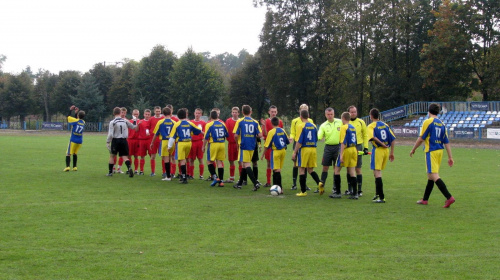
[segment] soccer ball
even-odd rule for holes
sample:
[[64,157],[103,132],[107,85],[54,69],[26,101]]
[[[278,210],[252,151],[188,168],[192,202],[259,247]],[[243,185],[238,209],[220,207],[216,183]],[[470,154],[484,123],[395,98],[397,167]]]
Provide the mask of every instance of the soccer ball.
[[277,185],[273,185],[270,189],[270,194],[273,196],[277,196],[281,194],[281,187]]

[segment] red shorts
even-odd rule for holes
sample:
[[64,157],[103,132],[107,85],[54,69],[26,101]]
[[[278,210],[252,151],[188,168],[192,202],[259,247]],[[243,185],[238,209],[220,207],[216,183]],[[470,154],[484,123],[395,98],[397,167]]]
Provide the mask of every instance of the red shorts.
[[271,159],[271,150],[273,149],[266,149],[265,154],[265,159],[268,161],[272,160]]
[[129,152],[129,156],[138,156],[139,144],[139,140],[135,139],[128,139]]
[[138,156],[143,157],[144,157],[149,154],[150,156],[151,154],[151,150],[150,148],[151,140],[149,139],[145,140],[139,140],[139,143]]
[[238,156],[239,146],[236,142],[228,142],[228,161],[236,161],[238,160]]
[[189,156],[187,157],[190,159],[195,160],[197,157],[197,159],[201,159],[203,158],[203,154],[202,150],[203,142],[202,140],[194,140],[196,141],[192,141],[192,144]]
[[153,144],[153,148],[152,149],[151,148],[149,152],[150,156],[152,154],[158,154],[159,152],[159,147],[161,142],[160,138],[156,138],[156,139]]

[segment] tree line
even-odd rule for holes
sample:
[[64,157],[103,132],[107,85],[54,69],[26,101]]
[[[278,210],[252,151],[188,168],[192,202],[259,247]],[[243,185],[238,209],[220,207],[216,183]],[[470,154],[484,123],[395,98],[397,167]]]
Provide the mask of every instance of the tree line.
[[[169,103],[192,110],[197,107],[207,110],[219,106],[224,114],[229,114],[231,106],[251,105],[257,118],[263,117],[271,104],[278,106],[280,115],[294,116],[300,103],[310,104],[313,120],[320,118],[325,107],[332,107],[339,113],[353,103],[364,116],[372,106],[384,110],[417,101],[461,101],[471,98],[487,101],[500,99],[500,48],[499,44],[500,1],[494,0],[433,1],[427,0],[253,0],[254,5],[267,6],[267,14],[260,36],[261,46],[254,55],[243,50],[237,55],[226,53],[213,56],[208,53],[196,53],[190,48],[180,58],[160,44],[154,47],[149,55],[138,61],[126,60],[116,65],[97,64],[85,74],[74,71],[64,71],[54,74],[43,70],[33,73],[29,67],[20,74],[14,75],[0,72],[0,116],[5,119],[15,116],[22,118],[28,114],[40,114],[48,122],[55,113],[64,113],[70,103],[86,109],[89,117],[98,120],[108,116],[111,108],[117,106],[142,109]],[[7,57],[0,55],[0,67]]]

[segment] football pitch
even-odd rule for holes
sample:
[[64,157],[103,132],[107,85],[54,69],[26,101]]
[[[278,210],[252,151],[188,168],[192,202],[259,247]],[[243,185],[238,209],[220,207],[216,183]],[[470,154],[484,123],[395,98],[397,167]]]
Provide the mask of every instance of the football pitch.
[[[449,169],[444,158],[440,174],[457,202],[448,209],[442,208],[445,199],[436,186],[426,207],[415,202],[422,197],[426,182],[423,153],[420,148],[412,159],[408,156],[411,146],[396,146],[395,159],[382,174],[387,204],[371,203],[375,188],[368,157],[364,157],[363,197],[356,201],[344,198],[335,200],[328,197],[332,187],[333,175],[330,169],[324,196],[309,192],[308,197],[298,197],[290,190],[292,161],[287,160],[283,171],[284,195],[273,198],[265,188],[253,193],[250,184],[237,191],[229,183],[223,188],[209,186],[210,182],[196,179],[183,186],[176,181],[162,182],[161,176],[149,177],[149,159],[146,160],[145,175],[129,178],[125,173],[106,178],[108,154],[104,134],[85,134],[78,160],[78,171],[63,172],[69,134],[44,135],[27,133],[23,135],[0,135],[0,279],[498,279],[500,256],[499,150],[455,148],[452,143],[455,166]],[[265,161],[260,161],[259,180],[265,182]],[[323,151],[323,143],[318,146],[318,165]],[[342,173],[342,192],[346,187],[345,169]],[[313,179],[308,175],[308,185],[314,190]],[[161,163],[157,158],[157,174],[161,173]],[[229,176],[229,165],[226,161],[225,178]],[[195,178],[198,178],[198,165],[196,161]],[[321,166],[315,171],[321,176]],[[291,159],[291,148],[286,158]],[[205,178],[209,172],[205,166]]]

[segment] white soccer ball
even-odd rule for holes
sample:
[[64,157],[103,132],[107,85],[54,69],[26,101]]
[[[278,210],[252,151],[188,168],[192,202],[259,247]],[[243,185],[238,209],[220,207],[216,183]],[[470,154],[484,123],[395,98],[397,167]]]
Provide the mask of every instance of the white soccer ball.
[[270,194],[273,196],[277,196],[281,194],[281,187],[277,185],[273,185],[270,189]]

